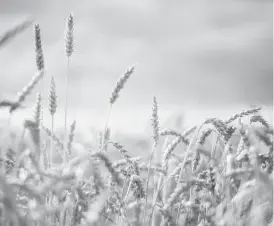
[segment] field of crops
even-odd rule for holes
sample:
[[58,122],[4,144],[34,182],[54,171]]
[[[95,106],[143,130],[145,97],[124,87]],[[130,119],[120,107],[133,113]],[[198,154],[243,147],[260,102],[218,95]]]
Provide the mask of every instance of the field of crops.
[[[39,24],[34,24],[34,34],[37,72],[13,100],[1,100],[0,106],[9,110],[11,120],[15,111],[19,112],[25,101],[31,95],[36,95],[36,101],[33,105],[33,115],[21,125],[22,133],[10,136],[8,129],[1,134],[14,139],[12,145],[1,145],[1,165],[0,208],[1,226],[43,226],[55,225],[62,226],[115,225],[120,226],[127,225],[180,226],[270,226],[273,222],[273,132],[272,123],[266,121],[261,114],[261,107],[256,107],[237,112],[228,119],[208,118],[202,124],[196,125],[183,131],[177,131],[171,128],[163,128],[159,114],[161,109],[156,96],[151,101],[151,123],[152,133],[142,153],[127,149],[122,142],[113,139],[109,125],[112,110],[126,88],[126,84],[134,75],[135,65],[126,70],[110,93],[109,101],[109,110],[104,129],[96,141],[80,153],[75,149],[74,140],[78,122],[68,123],[67,116],[69,109],[67,105],[70,69],[74,61],[70,59],[74,49],[74,18],[72,14],[67,19],[65,31],[65,56],[68,60],[66,81],[64,129],[63,136],[57,135],[54,121],[57,108],[57,100],[55,78],[51,77],[50,87],[44,87],[43,80],[45,73],[43,47]],[[33,21],[25,21],[0,36],[0,51],[3,46],[12,44],[12,39],[31,26]],[[51,126],[44,125],[43,118],[48,113],[51,118]],[[32,92],[36,86],[41,87],[40,93],[36,94]],[[47,111],[41,107],[44,103],[48,103]]]

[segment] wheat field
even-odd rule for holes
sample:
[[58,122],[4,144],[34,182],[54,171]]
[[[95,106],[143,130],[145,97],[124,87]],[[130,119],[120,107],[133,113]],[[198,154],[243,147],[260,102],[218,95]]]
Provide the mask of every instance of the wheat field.
[[[111,119],[111,112],[135,70],[138,66],[133,66],[126,70],[110,93],[108,117],[98,139],[92,147],[77,155],[78,151],[73,149],[74,138],[77,131],[77,122],[68,123],[67,116],[69,112],[68,99],[69,75],[74,47],[74,17],[71,13],[67,18],[64,41],[65,45],[64,55],[68,61],[67,68],[65,102],[63,137],[57,135],[55,125],[55,115],[58,110],[55,78],[51,77],[50,87],[44,87],[43,78],[48,74],[44,69],[44,55],[39,23],[34,25],[32,21],[25,21],[8,31],[0,37],[0,48],[7,44],[12,44],[12,39],[31,26],[34,28],[34,34],[37,71],[33,77],[17,95],[14,100],[2,100],[0,106],[9,110],[11,121],[13,112],[19,110],[30,95],[36,95],[36,101],[33,105],[33,115],[21,125],[22,132],[12,147],[1,148],[1,167],[0,208],[1,226],[47,226],[51,225],[70,226],[100,225],[167,226],[245,226],[270,226],[273,222],[273,131],[272,124],[264,119],[260,113],[260,107],[240,111],[228,119],[208,118],[203,123],[181,131],[161,127],[160,106],[156,96],[151,101],[151,127],[153,132],[149,138],[152,144],[149,150],[143,150],[148,154],[147,158],[127,149],[119,140],[113,140],[108,124]],[[46,126],[43,120],[44,115],[51,116],[51,124]],[[115,150],[119,156],[118,161],[109,154],[109,149]],[[33,89],[39,85],[40,93],[33,94]],[[48,109],[42,109],[43,102],[48,103]]]

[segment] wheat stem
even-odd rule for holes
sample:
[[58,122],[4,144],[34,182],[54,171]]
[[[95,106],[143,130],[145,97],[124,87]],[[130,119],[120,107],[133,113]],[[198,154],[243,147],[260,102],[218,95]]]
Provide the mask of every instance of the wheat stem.
[[[53,143],[53,138],[51,135],[51,142],[50,157],[50,167],[52,167],[53,163],[53,147],[54,141]],[[53,135],[54,131],[54,115],[52,115],[51,118],[52,119],[51,122],[51,132]]]
[[42,127],[43,125],[43,115],[44,111],[43,113],[44,103],[44,77],[43,75],[41,82],[41,106],[40,119],[40,123]]
[[[181,167],[177,183],[176,187],[178,187],[183,174],[184,168],[188,155],[190,151],[190,148],[192,144],[195,141],[193,140],[197,140],[199,133],[202,128],[204,124],[203,122],[200,127],[197,130],[195,134],[192,138],[186,151],[183,162],[181,166]],[[176,221],[179,219],[180,215],[181,203],[180,206],[178,209]]]
[[177,226],[179,220],[182,207],[182,206],[181,202],[178,208],[178,211],[176,217],[176,222],[175,220]]
[[[69,57],[68,55],[67,64],[67,68],[66,83],[65,100],[65,117],[64,121],[65,119],[64,128],[64,148],[66,148],[67,138],[67,117],[68,101],[68,92],[69,76],[69,68],[70,64]],[[66,162],[66,150],[64,149],[63,160],[64,165]]]
[[126,203],[127,198],[129,194],[131,186],[132,186],[133,178],[133,176],[131,176],[128,187],[127,191],[124,197],[123,201]]
[[109,105],[108,114],[107,112],[107,117],[104,129],[103,137],[102,138],[101,150],[102,152],[105,148],[105,139],[107,131],[108,125],[108,124],[110,117],[112,106],[111,102]]
[[143,224],[145,225],[146,212],[147,206],[148,193],[149,185],[150,172],[151,172],[152,159],[153,159],[156,148],[156,142],[154,142],[151,155],[150,157],[148,169],[147,179],[146,188],[146,197],[144,211]]
[[8,134],[10,134],[11,130],[12,115],[13,115],[11,111],[9,114],[9,116],[7,124],[7,128],[8,132],[7,130]]

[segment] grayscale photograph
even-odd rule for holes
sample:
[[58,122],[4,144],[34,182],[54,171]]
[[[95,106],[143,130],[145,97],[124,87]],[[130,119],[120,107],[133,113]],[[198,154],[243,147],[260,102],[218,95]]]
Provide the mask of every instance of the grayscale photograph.
[[0,226],[273,226],[273,0],[112,0],[0,0],[0,201]]

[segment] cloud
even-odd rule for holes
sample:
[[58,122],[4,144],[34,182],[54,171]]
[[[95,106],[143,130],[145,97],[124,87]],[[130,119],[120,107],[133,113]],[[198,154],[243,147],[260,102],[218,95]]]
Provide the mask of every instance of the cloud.
[[[45,55],[45,64],[48,72],[45,81],[45,86],[49,86],[50,76],[55,76],[60,104],[63,108],[66,68],[67,60],[64,54],[64,20],[72,10],[75,16],[75,50],[71,60],[69,106],[84,111],[92,111],[99,115],[107,109],[107,101],[114,85],[120,75],[132,64],[137,63],[136,72],[125,87],[116,106],[118,110],[139,109],[150,109],[152,96],[156,95],[160,103],[164,106],[187,106],[194,109],[198,106],[220,108],[257,104],[272,105],[273,101],[272,36],[273,32],[272,13],[272,1],[268,0],[263,1],[229,0],[220,2],[211,0],[201,2],[196,0],[191,1],[175,0],[166,2],[153,0],[128,1],[124,0],[111,1],[81,1],[81,5],[74,1],[42,1],[26,0],[23,4],[18,1],[0,1],[0,9],[1,17],[0,26],[2,31],[24,16],[32,15],[41,26],[42,38]],[[0,83],[0,97],[15,95],[31,77],[35,69],[35,59],[33,41],[33,30],[29,29],[6,46],[0,53],[0,79],[5,82]]]

